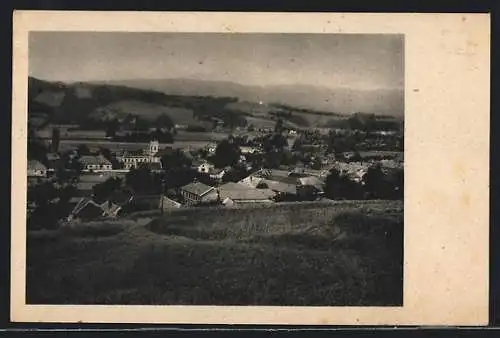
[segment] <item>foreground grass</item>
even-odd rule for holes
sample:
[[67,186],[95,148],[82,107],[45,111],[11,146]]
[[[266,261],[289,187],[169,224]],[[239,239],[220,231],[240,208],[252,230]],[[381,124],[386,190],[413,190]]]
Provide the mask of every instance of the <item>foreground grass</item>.
[[183,304],[212,305],[332,305],[370,306],[402,305],[402,264],[403,226],[402,205],[397,202],[373,202],[368,203],[345,202],[332,205],[316,203],[238,210],[207,210],[178,211],[144,225],[140,222],[127,222],[103,225],[101,233],[98,226],[48,233],[30,234],[28,240],[27,303],[64,304]]

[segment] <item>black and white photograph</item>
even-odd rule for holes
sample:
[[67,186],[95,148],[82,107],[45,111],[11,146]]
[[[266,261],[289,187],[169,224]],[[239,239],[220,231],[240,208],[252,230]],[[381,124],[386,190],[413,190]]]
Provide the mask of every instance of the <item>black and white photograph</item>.
[[28,39],[28,73],[26,304],[122,305],[333,306],[403,306],[404,86],[404,34],[203,33],[30,31]]

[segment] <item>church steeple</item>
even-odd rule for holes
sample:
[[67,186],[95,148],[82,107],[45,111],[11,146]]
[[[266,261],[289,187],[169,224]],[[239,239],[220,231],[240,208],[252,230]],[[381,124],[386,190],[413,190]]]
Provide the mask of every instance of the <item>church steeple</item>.
[[156,140],[151,140],[149,144],[149,149],[148,149],[150,157],[156,154],[159,150],[159,142]]

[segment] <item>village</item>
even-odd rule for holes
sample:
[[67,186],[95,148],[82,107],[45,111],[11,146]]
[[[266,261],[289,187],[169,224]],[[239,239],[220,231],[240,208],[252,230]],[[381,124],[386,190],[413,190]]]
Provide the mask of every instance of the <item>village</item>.
[[154,128],[147,136],[150,142],[128,142],[126,146],[106,147],[112,142],[93,143],[80,140],[78,145],[62,147],[60,126],[52,126],[52,135],[48,140],[31,133],[28,146],[37,154],[28,159],[28,223],[30,229],[53,228],[85,221],[125,217],[139,212],[157,214],[188,208],[249,208],[277,203],[345,199],[357,200],[368,199],[403,199],[403,152],[394,150],[401,147],[401,135],[394,131],[366,131],[343,129],[303,129],[286,127],[279,118],[273,128],[254,130],[230,129],[227,137],[205,142],[198,146],[174,147],[170,144],[160,143]]
[[403,273],[405,178],[404,39],[400,36],[344,34],[241,34],[75,32],[30,32],[30,69],[28,80],[26,136],[26,205],[26,304],[258,306],[402,306],[403,302]]

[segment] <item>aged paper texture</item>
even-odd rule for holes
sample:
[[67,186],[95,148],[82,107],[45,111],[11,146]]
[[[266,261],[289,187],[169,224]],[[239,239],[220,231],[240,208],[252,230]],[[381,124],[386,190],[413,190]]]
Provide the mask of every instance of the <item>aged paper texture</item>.
[[[191,13],[15,11],[13,20],[12,209],[11,320],[16,322],[173,323],[197,324],[378,325],[486,325],[488,321],[489,221],[489,129],[490,19],[488,14],[443,14],[239,13]],[[364,34],[403,34],[405,43],[405,104],[404,289],[403,307],[195,306],[26,305],[26,170],[28,52],[28,34],[35,31],[126,32],[176,32]]]

